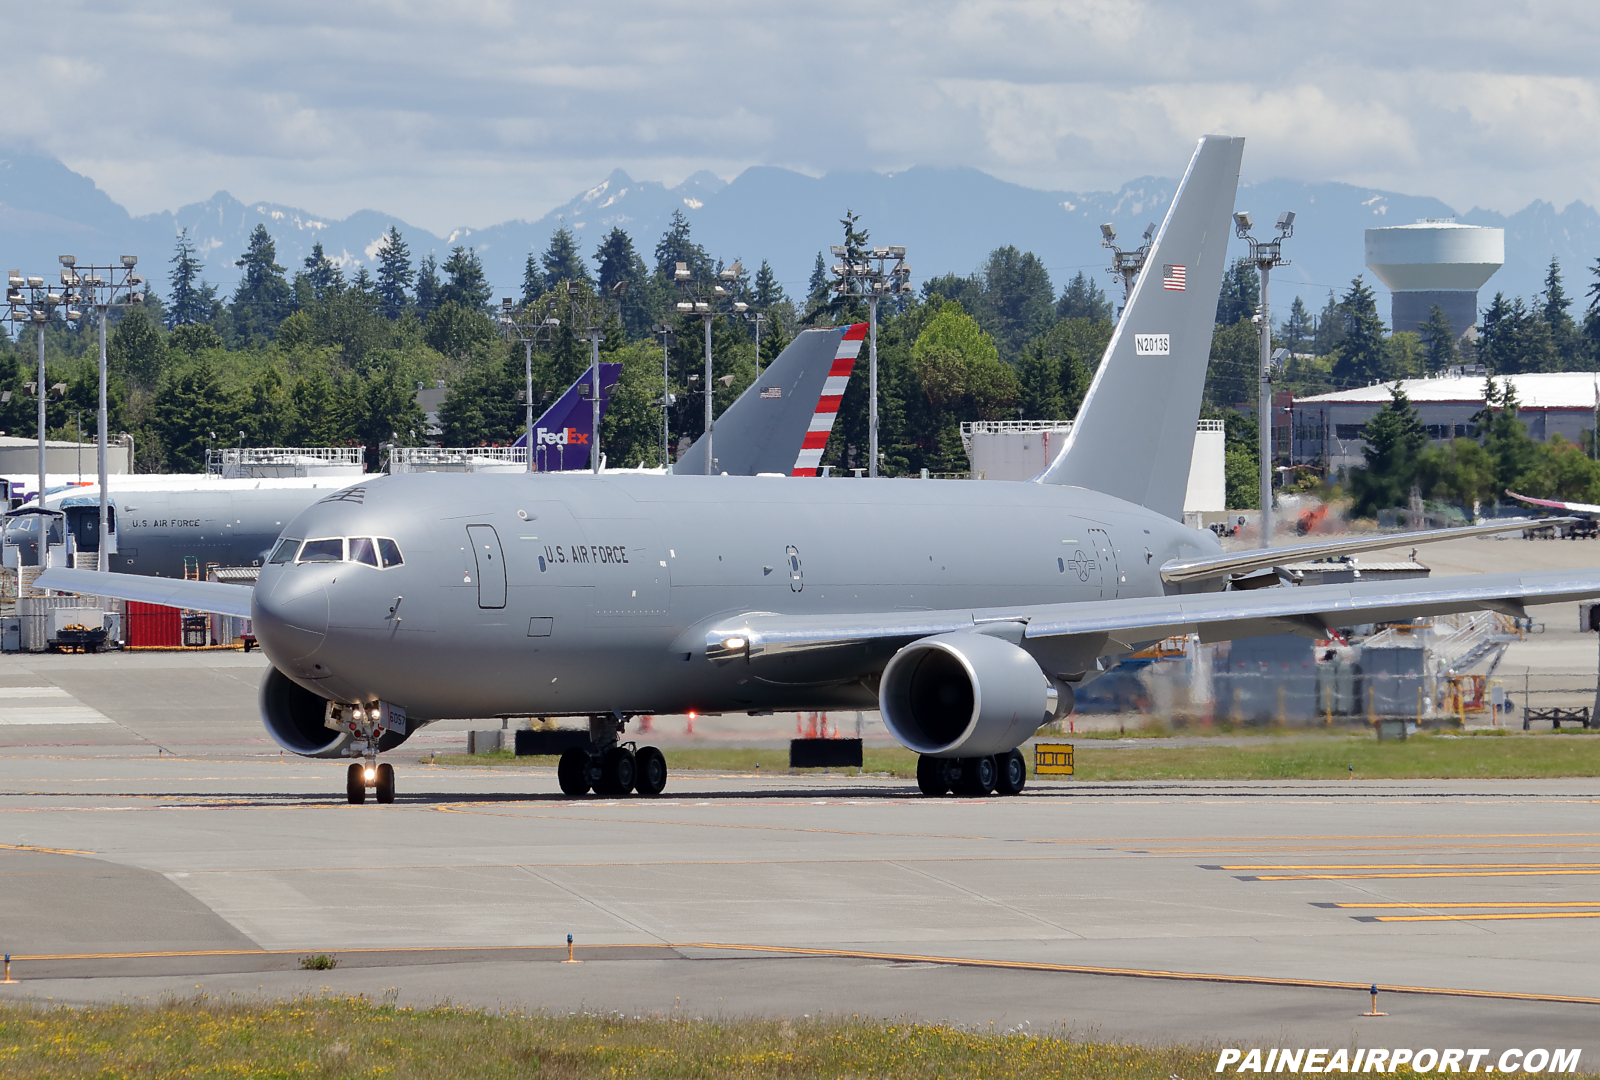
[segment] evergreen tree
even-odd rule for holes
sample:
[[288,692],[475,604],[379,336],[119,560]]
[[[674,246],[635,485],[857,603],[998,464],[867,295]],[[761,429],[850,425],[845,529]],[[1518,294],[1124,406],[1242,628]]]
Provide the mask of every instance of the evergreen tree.
[[1256,267],[1248,259],[1239,258],[1225,274],[1222,282],[1215,321],[1217,325],[1229,326],[1243,319],[1248,319],[1256,315],[1260,296],[1260,278]]
[[756,308],[765,311],[788,300],[784,290],[767,260],[764,259],[755,277],[754,290],[754,297]]
[[207,354],[203,354],[176,376],[169,375],[154,405],[151,425],[165,449],[169,460],[178,471],[201,472],[204,468],[209,431],[233,432],[238,430],[243,414],[237,396],[227,387]]
[[1292,303],[1289,316],[1282,325],[1281,339],[1283,346],[1293,354],[1304,352],[1312,340],[1314,330],[1313,321],[1302,299],[1297,295]]
[[322,301],[337,294],[345,288],[345,282],[340,267],[326,257],[321,241],[315,243],[311,252],[303,261],[305,269],[302,274],[297,275],[297,279],[301,279],[309,286],[314,300]]
[[165,319],[167,328],[209,322],[214,311],[216,287],[207,285],[200,277],[203,265],[197,256],[186,226],[178,239],[174,257],[170,260],[173,266],[170,276],[170,304]]
[[829,295],[831,280],[827,264],[821,251],[816,254],[814,265],[808,283],[806,305],[809,312],[827,304]]
[[544,270],[544,285],[546,290],[553,291],[563,282],[591,283],[589,271],[571,231],[562,225],[553,235],[549,245],[541,258],[541,264]]
[[437,304],[452,303],[467,311],[485,311],[492,296],[492,289],[486,280],[482,262],[473,249],[456,246],[443,267],[448,279],[438,291]]
[[1420,336],[1425,349],[1425,367],[1428,372],[1436,374],[1444,370],[1459,359],[1455,331],[1441,305],[1434,304],[1430,309],[1428,320],[1420,329]]
[[420,262],[416,278],[415,309],[418,318],[425,321],[438,305],[441,286],[439,280],[435,256],[431,253]]
[[648,272],[628,233],[615,226],[597,248],[594,256],[599,266],[598,285],[602,296],[619,299],[624,328],[630,341],[649,334],[655,310]]
[[[244,270],[232,301],[234,331],[246,340],[272,337],[280,323],[291,313],[293,301],[293,292],[284,277],[285,269],[275,263],[275,244],[263,224],[257,224],[251,234],[247,252],[234,264]],[[178,453],[177,447],[169,443],[169,452]]]
[[365,266],[361,264],[350,284],[351,291],[365,298],[372,298],[376,296],[376,283]]
[[390,320],[398,320],[408,303],[408,292],[412,286],[414,275],[411,265],[409,250],[397,228],[392,225],[378,250],[377,293],[382,314]]
[[1065,286],[1055,309],[1056,316],[1061,319],[1082,318],[1091,320],[1108,319],[1112,316],[1113,306],[1104,292],[1093,279],[1080,270]]
[[1542,318],[1549,336],[1551,356],[1548,362],[1554,365],[1554,370],[1578,370],[1582,364],[1582,344],[1578,329],[1569,312],[1573,301],[1565,295],[1558,259],[1553,256],[1548,267],[1542,299]]
[[671,283],[677,262],[684,262],[696,281],[710,278],[711,261],[705,250],[692,240],[689,221],[680,209],[674,209],[667,232],[663,234],[654,251],[657,273]]
[[530,252],[525,262],[523,277],[521,302],[524,307],[528,307],[537,302],[545,290],[543,270],[535,253]]
[[1343,322],[1334,292],[1330,288],[1325,305],[1317,319],[1313,334],[1313,352],[1319,357],[1326,357],[1335,354],[1343,339]]
[[1336,383],[1342,387],[1363,386],[1384,377],[1385,345],[1384,327],[1377,313],[1374,292],[1365,283],[1363,277],[1358,275],[1340,301],[1338,311],[1343,324],[1343,336],[1337,350],[1333,373]]
[[996,320],[995,336],[1001,357],[1009,362],[1015,360],[1026,343],[1045,331],[1055,320],[1054,288],[1046,268],[1032,252],[1021,252],[1014,246],[1005,246],[991,252],[983,272],[985,299]]
[[1418,459],[1428,442],[1427,433],[1409,400],[1396,383],[1391,389],[1391,403],[1371,418],[1362,428],[1364,466],[1350,470],[1350,483],[1355,502],[1353,512],[1359,516],[1369,516],[1378,510],[1404,505],[1409,499],[1411,488],[1417,483]]
[[[153,387],[159,380],[167,359],[167,348],[159,332],[139,305],[128,307],[107,342],[108,372],[120,375],[141,388]],[[206,331],[211,329],[200,324]]]

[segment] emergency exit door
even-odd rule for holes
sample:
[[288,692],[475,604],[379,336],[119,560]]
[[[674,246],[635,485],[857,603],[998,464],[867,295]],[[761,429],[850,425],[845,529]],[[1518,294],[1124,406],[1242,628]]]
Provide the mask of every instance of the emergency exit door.
[[476,565],[476,578],[478,593],[478,607],[486,609],[500,609],[506,606],[507,579],[501,543],[493,526],[482,524],[466,526]]

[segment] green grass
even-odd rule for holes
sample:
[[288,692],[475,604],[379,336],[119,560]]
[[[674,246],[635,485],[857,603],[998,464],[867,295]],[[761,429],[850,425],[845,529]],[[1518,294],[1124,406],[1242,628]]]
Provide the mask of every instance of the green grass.
[[1468,735],[1426,734],[1399,741],[1379,741],[1369,734],[1303,739],[1263,739],[1259,745],[1171,748],[1111,748],[1076,746],[1075,753],[1076,779],[1101,781],[1171,779],[1219,780],[1250,779],[1422,779],[1570,777],[1600,775],[1600,742],[1486,732]]
[[1080,1041],[1065,1037],[852,1018],[793,1020],[704,1019],[678,1014],[644,1017],[496,1013],[446,1006],[412,1010],[350,997],[310,997],[274,1004],[199,997],[147,1006],[125,1004],[79,1008],[0,1005],[0,1071],[10,1080],[140,1076],[183,1077],[384,1077],[392,1080],[509,1077],[563,1080],[586,1078],[895,1078],[952,1077],[1162,1080],[1210,1073],[1216,1051],[1195,1047],[1150,1048]]
[[[1551,738],[1580,732],[1512,733],[1504,730],[1421,734],[1403,741],[1378,741],[1369,731],[1290,729],[1263,733],[1257,742],[1245,745],[1184,747],[1103,747],[1080,735],[1048,736],[1048,740],[1075,744],[1076,779],[1085,781],[1162,780],[1509,778],[1600,776],[1600,739]],[[664,750],[670,769],[755,774],[758,762],[764,771],[787,774],[787,749],[683,748]],[[864,773],[914,779],[917,755],[902,748],[869,748],[864,751]],[[555,767],[556,757],[516,757],[507,751],[483,755],[447,754],[423,761],[445,766]],[[835,774],[856,775],[857,769],[835,770]]]

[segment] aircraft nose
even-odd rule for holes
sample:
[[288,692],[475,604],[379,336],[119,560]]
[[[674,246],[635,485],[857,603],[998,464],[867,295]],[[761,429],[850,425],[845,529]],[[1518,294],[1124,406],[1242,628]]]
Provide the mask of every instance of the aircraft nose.
[[327,592],[321,575],[313,571],[295,570],[279,574],[278,580],[265,590],[258,588],[253,600],[253,628],[258,640],[269,657],[284,661],[308,659],[322,644],[326,635],[329,613]]

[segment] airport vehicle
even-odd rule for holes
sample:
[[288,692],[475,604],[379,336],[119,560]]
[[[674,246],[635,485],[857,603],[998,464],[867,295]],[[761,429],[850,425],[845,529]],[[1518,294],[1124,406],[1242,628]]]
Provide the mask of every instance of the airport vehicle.
[[[623,739],[635,714],[879,707],[890,733],[920,756],[918,781],[926,794],[1018,792],[1027,779],[1019,747],[1043,723],[1071,711],[1075,687],[1145,644],[1192,631],[1209,640],[1293,631],[1323,636],[1333,626],[1600,596],[1600,570],[1233,591],[1223,585],[1276,552],[1223,553],[1214,534],[1181,525],[1182,508],[1244,140],[1207,135],[1195,152],[1067,442],[1035,483],[622,475],[383,476],[326,496],[289,523],[252,589],[49,569],[40,586],[249,616],[271,665],[259,690],[262,720],[281,747],[310,757],[349,757],[347,799],[395,798],[394,769],[376,758],[432,719],[523,715],[588,717],[593,752],[569,751],[558,770],[564,792],[657,795],[668,781],[662,754]],[[1349,544],[1333,541],[1293,549],[1334,555]]]

